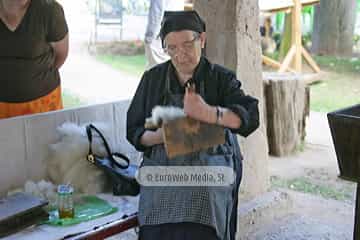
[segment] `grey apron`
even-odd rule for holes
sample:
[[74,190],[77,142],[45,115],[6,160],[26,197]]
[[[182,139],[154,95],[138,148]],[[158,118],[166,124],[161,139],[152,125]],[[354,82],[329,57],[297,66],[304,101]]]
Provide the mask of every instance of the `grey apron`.
[[[230,221],[230,216],[233,208],[235,183],[229,186],[218,186],[214,187],[206,186],[178,186],[174,187],[168,186],[141,186],[138,217],[140,226],[149,225],[155,225],[169,223],[175,223],[190,222],[203,224],[215,228],[218,238],[226,240],[230,239],[229,227]],[[168,159],[163,144],[153,146],[150,155],[144,157],[141,167],[152,166],[225,166],[235,169],[233,157],[234,153],[233,140],[232,135],[228,129],[225,129],[226,140],[225,144],[216,146],[203,151]],[[171,93],[169,70],[168,70],[165,87],[166,90],[164,104],[174,106],[183,107],[183,95]],[[204,81],[200,81],[200,95],[204,98],[204,92],[205,90]]]

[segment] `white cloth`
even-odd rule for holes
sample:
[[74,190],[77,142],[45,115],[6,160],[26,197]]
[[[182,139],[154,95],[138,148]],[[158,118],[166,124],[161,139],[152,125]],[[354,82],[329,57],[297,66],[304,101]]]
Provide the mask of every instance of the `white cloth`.
[[165,11],[173,11],[184,10],[184,0],[150,0],[150,5],[149,9],[147,26],[145,34],[145,53],[147,60],[147,69],[151,68],[157,64],[167,61],[169,57],[164,51],[162,47],[161,40],[158,35],[159,35],[161,24],[162,19]]

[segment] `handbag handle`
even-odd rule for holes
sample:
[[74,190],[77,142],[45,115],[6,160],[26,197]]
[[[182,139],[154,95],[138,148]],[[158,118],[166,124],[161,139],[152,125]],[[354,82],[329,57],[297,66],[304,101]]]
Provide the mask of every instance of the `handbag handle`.
[[[108,143],[103,135],[93,124],[90,124],[86,126],[86,131],[89,142],[89,152],[87,158],[87,160],[93,163],[94,163],[94,156],[92,150],[92,129],[97,132],[97,133],[100,137],[102,140],[106,150],[108,156],[112,164],[113,164],[122,169],[125,169],[129,167],[130,163],[130,161],[128,157],[123,154],[119,153],[112,153]],[[118,157],[122,159],[126,162],[126,166],[123,166],[117,162],[114,158],[114,156]]]

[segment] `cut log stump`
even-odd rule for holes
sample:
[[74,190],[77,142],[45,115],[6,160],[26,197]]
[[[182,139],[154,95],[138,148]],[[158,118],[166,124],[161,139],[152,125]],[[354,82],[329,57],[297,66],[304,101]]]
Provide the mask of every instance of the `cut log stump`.
[[266,102],[267,133],[269,146],[269,154],[276,156],[283,156],[292,154],[301,147],[305,138],[305,128],[306,118],[309,114],[309,88],[304,81],[291,74],[275,74],[273,75],[267,75],[264,82],[264,87]]

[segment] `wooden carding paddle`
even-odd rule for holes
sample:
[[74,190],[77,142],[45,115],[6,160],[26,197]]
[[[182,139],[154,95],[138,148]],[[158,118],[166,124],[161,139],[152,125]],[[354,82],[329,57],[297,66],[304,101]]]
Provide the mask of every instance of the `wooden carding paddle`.
[[186,117],[173,120],[167,122],[163,124],[164,142],[168,158],[171,158],[195,152],[202,150],[221,144],[225,144],[225,139],[224,128],[220,126],[213,124],[208,124]]

